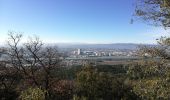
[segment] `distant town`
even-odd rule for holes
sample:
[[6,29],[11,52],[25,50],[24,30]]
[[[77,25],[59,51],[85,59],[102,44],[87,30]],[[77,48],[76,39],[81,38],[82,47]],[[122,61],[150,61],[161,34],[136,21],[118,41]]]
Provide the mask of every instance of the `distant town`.
[[[140,59],[137,53],[137,49],[139,45],[140,44],[132,44],[123,43],[119,44],[98,44],[80,45],[74,44],[76,45],[64,45],[48,44],[48,46],[52,46],[57,48],[59,52],[62,56],[59,58],[62,59],[62,63],[61,63],[63,67],[82,65],[85,65],[90,62],[96,65],[112,65],[125,63],[125,64],[130,61],[135,60],[136,60]],[[0,54],[1,57],[0,60],[5,61],[3,60],[8,58],[3,54]],[[103,48],[100,47],[102,46]],[[153,46],[152,44],[151,46]]]
[[121,49],[118,50],[114,49],[83,49],[77,48],[79,49],[75,49],[68,51],[67,55],[68,53],[69,57],[74,58],[80,58],[95,57],[103,57],[110,56],[108,57],[115,56],[137,56],[136,50]]
[[76,49],[71,48],[73,49],[68,49],[63,52],[63,54],[66,54],[64,61],[63,61],[66,66],[79,65],[85,65],[88,61],[92,62],[96,64],[115,64],[115,63],[117,64],[118,62],[122,63],[122,60],[134,60],[138,59],[137,52],[136,50],[122,49],[105,49],[107,48],[100,49],[102,48],[98,49],[94,49],[90,48],[91,49],[85,48],[87,49],[83,48],[84,49],[78,48],[79,49],[75,48]]

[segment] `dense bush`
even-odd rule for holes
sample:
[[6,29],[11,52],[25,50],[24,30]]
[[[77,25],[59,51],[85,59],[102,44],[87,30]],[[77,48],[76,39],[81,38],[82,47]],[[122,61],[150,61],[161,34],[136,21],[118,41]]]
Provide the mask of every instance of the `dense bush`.
[[48,92],[40,88],[29,88],[21,92],[21,95],[18,97],[22,100],[45,100],[46,98],[45,97],[47,96],[45,96],[47,93]]
[[100,100],[98,99],[106,100],[110,100],[114,99],[119,100],[124,98],[129,99],[133,99],[138,97],[133,93],[132,88],[128,85],[124,83],[124,79],[120,79],[112,76],[111,74],[102,72],[98,72],[97,70],[90,66],[89,66],[87,67],[86,67],[81,71],[77,74],[76,83],[75,82],[76,88],[75,93],[76,91],[76,97],[79,98],[86,98],[88,100]]

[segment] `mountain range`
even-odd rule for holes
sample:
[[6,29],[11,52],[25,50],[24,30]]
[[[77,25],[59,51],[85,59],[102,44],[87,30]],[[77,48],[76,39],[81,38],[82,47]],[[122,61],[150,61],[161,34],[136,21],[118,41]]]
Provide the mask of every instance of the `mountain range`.
[[[80,43],[46,43],[45,46],[57,46],[59,48],[67,48],[65,49],[69,48],[73,48],[88,49],[86,48],[90,49],[88,48],[97,49],[125,49],[134,50],[138,48],[138,47],[142,45],[145,46],[143,45],[150,46],[158,46],[155,44],[142,44],[128,43],[118,43],[104,44],[94,44]],[[0,47],[3,47],[8,45],[0,45]]]
[[140,45],[155,46],[157,45],[153,44],[142,44],[128,43],[119,43],[105,44],[82,44],[84,43],[80,44],[68,43],[55,43],[57,44],[52,44],[58,46],[60,48],[79,48],[84,49],[88,48],[101,49],[99,48],[106,49],[129,49],[133,50],[138,48]]

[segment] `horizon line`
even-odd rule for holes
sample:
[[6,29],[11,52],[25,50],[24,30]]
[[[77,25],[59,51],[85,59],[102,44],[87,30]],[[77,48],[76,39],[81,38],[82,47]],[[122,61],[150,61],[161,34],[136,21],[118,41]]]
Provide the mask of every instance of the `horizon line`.
[[[75,45],[84,45],[82,44],[89,45],[98,45],[96,44],[101,45],[114,44],[146,44],[153,45],[157,45],[157,43],[142,43],[142,42],[140,43],[136,42],[138,43],[130,42],[120,42],[106,43],[99,43],[95,42],[97,43],[82,42],[44,42],[42,43],[46,45],[47,44],[62,44]],[[1,42],[0,40],[0,45],[4,45],[8,43],[6,42]],[[25,42],[20,42],[23,43],[27,43]]]

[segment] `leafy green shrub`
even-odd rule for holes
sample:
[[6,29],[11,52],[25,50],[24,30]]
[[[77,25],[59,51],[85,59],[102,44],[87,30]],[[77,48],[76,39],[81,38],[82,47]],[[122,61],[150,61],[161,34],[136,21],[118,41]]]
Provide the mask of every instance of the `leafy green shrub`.
[[124,100],[130,100],[135,99],[137,98],[135,94],[133,92],[131,86],[127,84],[125,86],[124,81],[124,79],[120,79],[112,76],[113,75],[108,73],[102,72],[98,72],[97,70],[90,66],[86,66],[88,67],[83,68],[83,70],[78,73],[77,76],[75,83],[76,93],[77,96],[73,98],[80,98],[74,100],[83,100],[82,98],[89,100],[111,100],[115,99],[116,100],[120,100],[124,98],[127,98]]
[[85,96],[81,97],[80,97],[76,95],[74,95],[73,98],[73,100],[88,100],[87,97],[83,97]]
[[167,69],[165,66],[164,67],[162,63],[157,61],[152,60],[142,61],[144,60],[140,61],[136,64],[134,64],[131,66],[129,68],[127,72],[128,77],[131,79],[142,79],[156,77],[163,77],[167,74],[165,73]]
[[41,89],[42,88],[29,88],[21,92],[21,94],[19,98],[22,100],[45,100],[45,95],[48,93],[46,91]]

